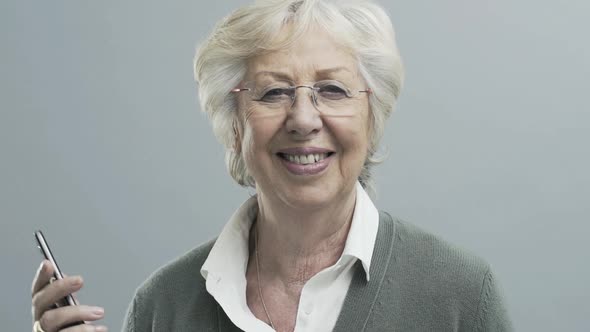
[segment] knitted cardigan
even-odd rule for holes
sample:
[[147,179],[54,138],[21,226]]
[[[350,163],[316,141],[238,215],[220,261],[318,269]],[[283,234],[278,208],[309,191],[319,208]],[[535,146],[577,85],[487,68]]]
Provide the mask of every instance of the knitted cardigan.
[[[380,212],[379,227],[370,270],[371,280],[367,281],[362,266],[357,261],[353,278],[333,331],[512,331],[512,326],[502,299],[498,284],[487,263],[481,259],[438,238],[406,222],[392,218],[388,213]],[[126,315],[122,332],[168,331],[172,332],[197,331],[240,331],[231,321],[207,290],[200,269],[214,244],[213,240],[194,249],[155,272],[138,288]]]

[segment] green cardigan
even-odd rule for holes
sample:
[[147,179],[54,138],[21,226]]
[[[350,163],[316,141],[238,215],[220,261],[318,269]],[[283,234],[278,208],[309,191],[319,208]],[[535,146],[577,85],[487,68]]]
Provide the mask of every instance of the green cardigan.
[[[512,331],[512,327],[495,278],[486,262],[408,223],[392,218],[389,214],[380,212],[379,227],[371,264],[371,280],[367,283],[362,266],[357,262],[355,273],[336,324],[335,331]],[[129,307],[122,331],[133,332],[162,331],[240,331],[230,320],[206,289],[200,270],[214,243],[210,241],[161,268],[139,287]]]

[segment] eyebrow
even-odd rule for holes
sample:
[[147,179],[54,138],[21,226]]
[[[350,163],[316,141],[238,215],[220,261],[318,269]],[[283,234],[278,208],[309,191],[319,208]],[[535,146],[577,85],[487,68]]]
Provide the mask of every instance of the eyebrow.
[[291,81],[292,80],[290,76],[286,73],[281,72],[265,71],[259,71],[261,72],[257,72],[254,76],[256,77],[263,76],[270,76],[279,79],[287,81]]
[[[292,77],[288,74],[283,72],[267,71],[260,71],[255,74],[255,77],[264,76],[270,76],[282,80],[288,81],[292,81]],[[329,68],[316,70],[316,75],[320,77],[324,77],[334,73],[344,71],[352,73],[347,67],[341,66],[337,66],[339,67],[335,67]]]
[[353,73],[346,67],[342,66],[338,66],[338,67],[329,68],[318,70],[317,69],[316,73],[321,76],[325,76],[331,74],[335,72],[344,71],[351,73]]

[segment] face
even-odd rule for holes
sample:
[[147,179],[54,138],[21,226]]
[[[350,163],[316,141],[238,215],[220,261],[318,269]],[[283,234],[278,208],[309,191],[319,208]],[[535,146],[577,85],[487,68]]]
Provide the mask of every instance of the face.
[[[239,93],[239,137],[236,143],[240,147],[249,172],[255,180],[257,193],[266,198],[291,207],[311,209],[320,208],[346,200],[353,192],[367,154],[369,143],[369,103],[367,93],[357,93],[342,97],[337,88],[343,87],[355,92],[366,89],[366,85],[358,71],[355,59],[347,49],[335,43],[330,35],[319,29],[309,32],[289,48],[255,57],[249,61],[244,86],[255,87],[257,95],[253,92]],[[294,101],[280,90],[267,90],[272,88],[304,85],[313,86],[317,82],[333,82],[334,86],[316,93],[321,104],[314,103],[311,88],[298,88],[294,90]],[[276,98],[287,98],[287,104],[276,108]]]

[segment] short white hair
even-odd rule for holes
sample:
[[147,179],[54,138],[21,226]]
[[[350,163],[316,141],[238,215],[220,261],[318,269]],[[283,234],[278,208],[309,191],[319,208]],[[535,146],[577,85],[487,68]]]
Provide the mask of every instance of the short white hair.
[[[384,160],[377,152],[379,143],[383,134],[385,121],[393,112],[403,84],[404,70],[395,39],[394,29],[388,16],[381,7],[369,0],[261,0],[237,10],[219,22],[211,34],[197,49],[194,64],[195,78],[198,84],[201,108],[210,118],[215,136],[226,147],[226,165],[231,176],[242,186],[255,186],[255,182],[249,173],[240,150],[236,151],[236,126],[240,126],[236,96],[229,92],[241,82],[247,70],[247,61],[255,56],[287,47],[299,38],[312,26],[319,26],[333,36],[336,41],[349,48],[356,57],[359,71],[372,91],[369,98],[371,127],[369,151],[358,180],[371,194],[375,191],[370,168]],[[291,25],[291,35],[284,38],[277,38],[286,24]]]

